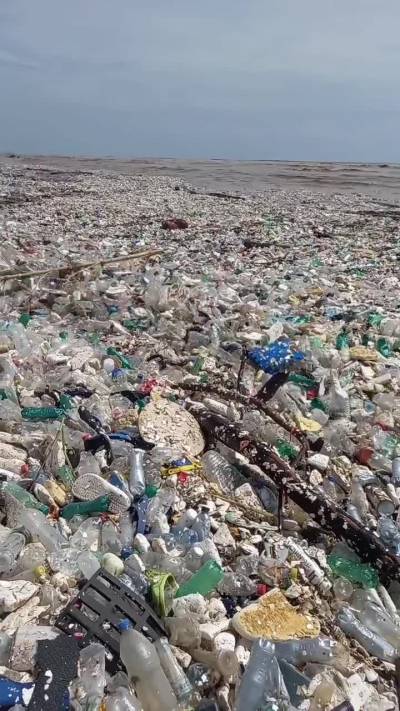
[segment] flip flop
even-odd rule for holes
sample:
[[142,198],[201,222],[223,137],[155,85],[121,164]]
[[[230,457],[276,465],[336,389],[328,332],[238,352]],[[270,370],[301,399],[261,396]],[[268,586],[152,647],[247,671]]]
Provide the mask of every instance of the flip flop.
[[111,484],[100,476],[93,473],[84,473],[76,479],[72,487],[72,492],[75,497],[81,500],[86,501],[92,500],[104,495],[109,495],[110,499],[109,511],[116,514],[124,512],[130,507],[131,503],[130,499],[122,490]]

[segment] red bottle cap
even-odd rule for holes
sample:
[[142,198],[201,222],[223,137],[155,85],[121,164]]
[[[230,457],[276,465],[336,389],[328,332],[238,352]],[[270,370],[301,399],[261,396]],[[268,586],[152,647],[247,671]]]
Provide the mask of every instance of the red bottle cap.
[[264,595],[267,591],[267,585],[263,583],[261,583],[257,585],[257,594],[260,596]]

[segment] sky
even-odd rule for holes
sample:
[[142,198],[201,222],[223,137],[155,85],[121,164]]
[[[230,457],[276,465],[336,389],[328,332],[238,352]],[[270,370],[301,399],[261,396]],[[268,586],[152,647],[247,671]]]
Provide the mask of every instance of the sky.
[[400,162],[400,80],[400,0],[146,0],[0,0],[0,152],[129,157],[204,158],[356,161],[365,162]]

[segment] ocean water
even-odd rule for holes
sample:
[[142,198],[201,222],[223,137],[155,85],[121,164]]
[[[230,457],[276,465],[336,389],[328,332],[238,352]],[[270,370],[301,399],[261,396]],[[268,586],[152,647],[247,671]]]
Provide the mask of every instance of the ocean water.
[[122,174],[167,176],[184,180],[197,187],[218,191],[232,191],[244,194],[253,191],[262,191],[268,189],[279,189],[294,190],[301,189],[331,193],[356,193],[367,194],[381,200],[400,201],[400,165],[392,164],[369,164],[305,162],[202,160],[156,159],[149,158],[139,159],[124,159],[108,157],[98,158],[51,156],[27,156],[12,154],[0,154],[0,166],[6,164],[16,165],[27,164],[32,166],[43,165],[49,166],[55,171],[60,168],[72,171],[111,170]]

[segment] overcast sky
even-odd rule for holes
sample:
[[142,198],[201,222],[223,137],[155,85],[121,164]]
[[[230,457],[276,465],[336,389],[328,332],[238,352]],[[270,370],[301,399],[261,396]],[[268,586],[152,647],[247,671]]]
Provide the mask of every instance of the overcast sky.
[[0,0],[0,151],[35,153],[202,158],[325,160],[400,162],[400,4],[398,0],[89,0]]

